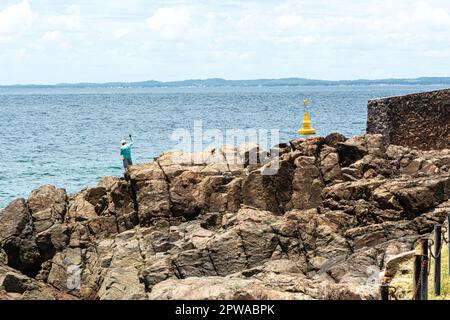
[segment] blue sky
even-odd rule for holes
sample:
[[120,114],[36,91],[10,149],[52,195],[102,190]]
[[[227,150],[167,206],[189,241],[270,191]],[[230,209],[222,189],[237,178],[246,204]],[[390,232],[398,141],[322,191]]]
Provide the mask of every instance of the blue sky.
[[329,0],[243,1],[233,0],[199,1],[177,0],[173,1],[135,0],[0,0],[0,84],[29,83],[136,81],[153,79],[165,81],[198,78],[220,77],[230,79],[301,77],[325,79],[343,79],[436,76],[450,76],[450,0],[417,1],[413,0]]

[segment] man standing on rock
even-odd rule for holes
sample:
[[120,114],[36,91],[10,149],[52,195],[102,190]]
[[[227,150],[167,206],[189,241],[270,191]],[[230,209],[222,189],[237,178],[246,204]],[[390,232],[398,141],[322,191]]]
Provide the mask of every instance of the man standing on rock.
[[133,141],[131,134],[129,135],[130,141],[129,143],[127,140],[122,140],[121,143],[120,155],[123,162],[124,169],[127,170],[129,166],[130,166],[134,163],[132,163],[131,154],[131,148],[134,142]]

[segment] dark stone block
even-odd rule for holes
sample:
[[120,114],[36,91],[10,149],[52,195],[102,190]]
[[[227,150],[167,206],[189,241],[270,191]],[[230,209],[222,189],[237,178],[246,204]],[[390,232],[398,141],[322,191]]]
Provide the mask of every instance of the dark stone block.
[[416,148],[424,150],[434,150],[450,148],[450,89],[402,96],[369,101],[368,106],[368,114],[367,133],[383,134],[385,138],[385,145],[392,144]]

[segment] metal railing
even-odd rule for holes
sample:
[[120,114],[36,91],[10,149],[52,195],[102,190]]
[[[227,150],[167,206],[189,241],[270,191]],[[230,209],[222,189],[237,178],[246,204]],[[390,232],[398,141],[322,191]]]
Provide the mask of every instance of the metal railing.
[[[413,285],[412,300],[428,300],[428,279],[431,267],[431,261],[434,260],[433,277],[433,292],[434,296],[441,296],[441,255],[443,246],[443,242],[448,245],[449,252],[450,253],[450,227],[445,229],[442,225],[436,225],[434,228],[434,240],[428,238],[420,239],[420,254],[416,254],[414,257],[413,278]],[[397,299],[396,293],[398,289],[385,283],[380,286],[380,296],[381,300],[388,300]],[[450,225],[450,213],[447,218],[449,227]],[[450,267],[450,254],[449,253],[448,261]],[[449,269],[449,276],[450,274],[450,268]]]

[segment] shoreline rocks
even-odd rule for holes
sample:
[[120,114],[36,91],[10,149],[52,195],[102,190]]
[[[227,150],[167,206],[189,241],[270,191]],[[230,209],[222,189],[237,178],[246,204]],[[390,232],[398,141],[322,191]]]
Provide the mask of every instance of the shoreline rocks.
[[[132,166],[125,178],[103,177],[95,188],[88,188],[72,195],[51,186],[43,186],[33,191],[28,198],[15,200],[0,213],[0,299],[283,299],[377,299],[380,273],[392,259],[411,251],[420,237],[432,232],[435,224],[443,223],[450,205],[450,150],[423,151],[392,145],[385,147],[383,135],[366,134],[348,139],[337,133],[324,138],[318,137],[296,140],[274,147],[277,158],[251,144],[237,148],[228,146],[195,154],[176,152],[163,154],[150,163]],[[278,166],[276,175],[265,174]]]

